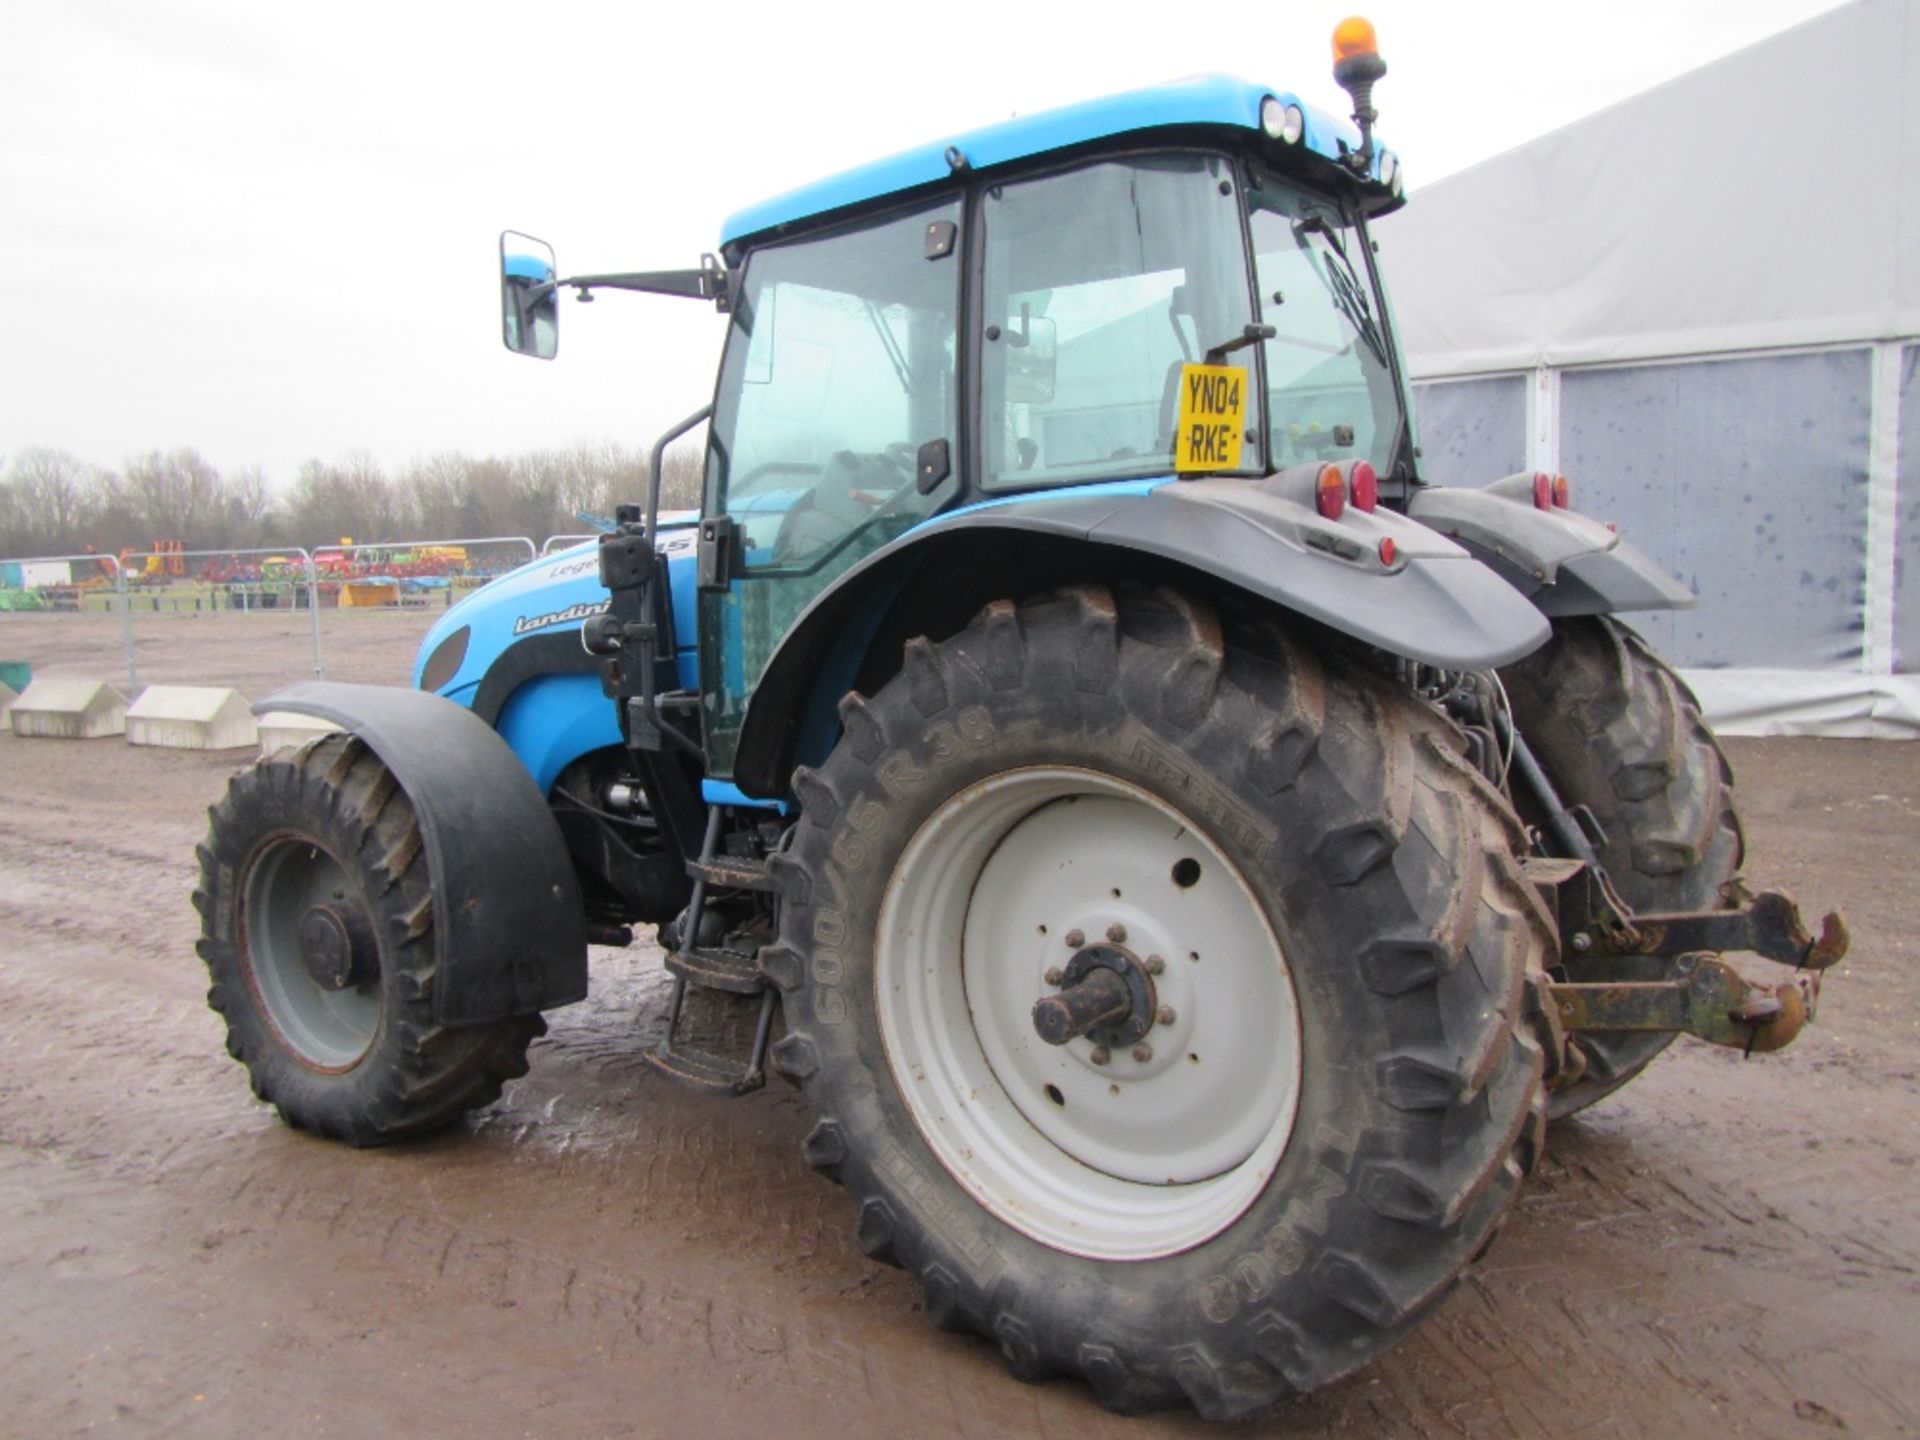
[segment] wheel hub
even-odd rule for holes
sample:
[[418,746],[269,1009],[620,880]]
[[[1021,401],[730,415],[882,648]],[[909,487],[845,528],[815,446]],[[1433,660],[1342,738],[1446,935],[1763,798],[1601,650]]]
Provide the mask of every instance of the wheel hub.
[[1148,962],[1119,944],[1086,945],[1074,955],[1062,974],[1060,994],[1044,997],[1033,1008],[1033,1023],[1041,1040],[1057,1046],[1084,1035],[1097,1046],[1112,1048],[1131,1046],[1143,1038],[1153,1026],[1159,1005]]
[[324,990],[341,991],[363,982],[369,973],[361,947],[357,945],[347,916],[336,906],[323,903],[312,906],[301,918],[298,929],[298,951],[301,962],[308,975]]

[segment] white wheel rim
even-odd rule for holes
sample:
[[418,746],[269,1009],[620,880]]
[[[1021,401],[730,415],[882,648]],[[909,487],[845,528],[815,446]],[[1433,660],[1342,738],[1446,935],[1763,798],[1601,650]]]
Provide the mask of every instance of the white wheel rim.
[[[884,898],[876,936],[876,1002],[883,1041],[896,1084],[925,1140],[957,1182],[999,1219],[1045,1245],[1091,1258],[1133,1260],[1177,1253],[1203,1243],[1236,1220],[1262,1191],[1286,1150],[1300,1091],[1300,1025],[1290,972],[1266,914],[1233,863],[1186,815],[1138,787],[1094,771],[1050,766],[1005,772],[957,793],[921,826],[896,865]],[[1058,989],[1045,975],[1072,960],[1071,931],[1093,946],[1118,925],[1127,951],[1164,960],[1152,983],[1172,1017],[1147,1031],[1145,1059],[1111,1046],[1102,1065],[1091,1037],[1049,1046],[1034,1032],[1032,1006]]]

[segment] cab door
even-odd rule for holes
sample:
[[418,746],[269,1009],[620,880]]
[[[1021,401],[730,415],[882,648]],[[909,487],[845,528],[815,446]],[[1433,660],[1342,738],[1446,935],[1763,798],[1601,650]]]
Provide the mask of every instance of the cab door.
[[935,512],[957,492],[954,457],[959,426],[956,369],[961,201],[956,197],[752,251],[730,321],[709,440],[705,514],[729,521],[731,560],[726,588],[703,591],[698,600],[704,732],[710,776],[730,779],[745,704],[782,636],[811,600],[855,562]]

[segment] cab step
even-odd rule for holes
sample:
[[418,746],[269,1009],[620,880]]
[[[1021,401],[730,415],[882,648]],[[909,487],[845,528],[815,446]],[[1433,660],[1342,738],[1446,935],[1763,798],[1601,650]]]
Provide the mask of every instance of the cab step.
[[670,1000],[668,1021],[663,1042],[642,1056],[646,1063],[666,1077],[688,1088],[712,1094],[742,1096],[765,1086],[765,1063],[777,994],[771,987],[762,990],[755,1034],[751,1052],[745,1062],[686,1045],[677,1045],[673,1038],[678,1027],[688,981],[685,975],[676,974]]
[[765,1086],[764,1066],[744,1065],[737,1059],[683,1046],[670,1048],[663,1046],[644,1053],[644,1061],[661,1074],[686,1088],[722,1095],[737,1096],[751,1093]]
[[689,876],[715,888],[740,889],[764,893],[774,893],[775,883],[764,861],[733,855],[717,855],[686,861],[686,869]]
[[[654,1070],[684,1086],[712,1094],[739,1096],[761,1089],[765,1083],[765,1060],[778,993],[758,971],[756,960],[759,943],[751,938],[748,949],[731,949],[720,946],[677,945],[665,956],[665,967],[673,977],[665,1032],[660,1044],[643,1057]],[[751,1055],[743,1062],[675,1042],[689,985],[747,996],[758,995],[760,1002]],[[772,889],[764,864],[718,853],[724,810],[716,805],[710,809],[700,857],[687,863],[688,872],[695,882],[683,925],[685,935],[698,940],[709,887]]]
[[666,953],[664,964],[668,972],[695,986],[744,995],[757,995],[768,988],[768,983],[758,970],[756,953],[715,948],[693,948]]

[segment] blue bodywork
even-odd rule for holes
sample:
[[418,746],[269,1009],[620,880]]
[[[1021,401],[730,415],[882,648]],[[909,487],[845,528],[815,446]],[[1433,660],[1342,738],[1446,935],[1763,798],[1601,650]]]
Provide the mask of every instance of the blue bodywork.
[[[1359,131],[1348,121],[1306,103],[1293,94],[1228,76],[1201,76],[1127,92],[1022,117],[921,146],[814,183],[736,212],[723,223],[720,240],[724,248],[778,227],[951,178],[950,150],[958,152],[975,171],[1038,156],[1064,148],[1154,128],[1189,126],[1220,126],[1259,131],[1261,103],[1269,96],[1300,109],[1306,121],[1300,146],[1332,162],[1361,145]],[[1376,142],[1371,175],[1378,181],[1388,152]]]
[[[440,694],[471,709],[487,672],[510,647],[533,636],[561,633],[577,636],[583,620],[607,606],[608,594],[599,581],[597,543],[587,542],[528,564],[482,588],[447,611],[428,633],[418,652],[412,678],[417,688],[434,652],[464,629],[470,632],[463,660],[437,688]],[[603,696],[597,669],[537,675],[516,688],[501,709],[495,724],[545,794],[568,763],[586,753],[622,743],[615,706]],[[678,685],[697,689],[694,516],[663,517],[659,547],[668,564]]]
[[[534,561],[489,584],[449,609],[424,637],[411,676],[417,689],[433,653],[464,630],[469,632],[463,659],[436,693],[472,709],[488,670],[515,644],[534,636],[577,635],[583,622],[606,606],[609,594],[599,583],[597,543],[589,542]],[[542,793],[548,793],[565,767],[581,756],[622,743],[616,708],[603,694],[596,668],[534,675],[516,687],[500,708],[495,727],[526,766]],[[668,564],[677,684],[686,690],[698,689],[696,579],[697,515],[663,517],[658,548]],[[906,536],[935,529],[973,511],[1039,503],[1065,495],[1143,498],[1171,480],[1171,476],[1101,483],[995,498],[928,518]],[[708,780],[708,802],[766,805],[771,802],[748,799],[730,784]]]
[[503,272],[507,277],[524,280],[534,283],[544,283],[555,278],[550,264],[542,258],[520,253],[510,253],[503,258]]

